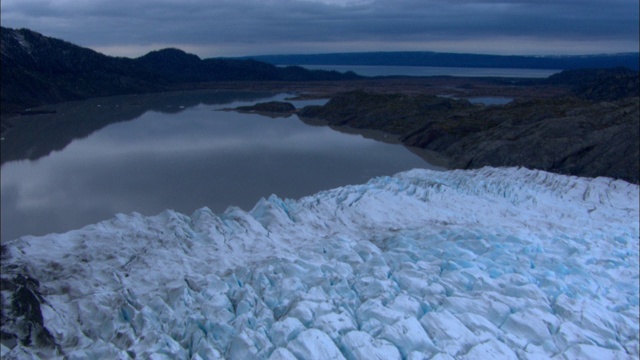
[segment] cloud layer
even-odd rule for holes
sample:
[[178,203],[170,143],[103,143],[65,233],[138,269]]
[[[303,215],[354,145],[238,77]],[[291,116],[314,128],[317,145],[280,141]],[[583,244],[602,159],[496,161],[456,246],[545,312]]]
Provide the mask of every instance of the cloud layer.
[[168,46],[178,47],[204,57],[286,53],[308,53],[362,51],[421,50],[507,54],[579,54],[638,51],[638,0],[482,0],[478,1],[456,0],[148,0],[125,1],[117,0],[3,0],[1,4],[2,25],[17,28],[25,27],[113,55],[138,56],[152,50]]

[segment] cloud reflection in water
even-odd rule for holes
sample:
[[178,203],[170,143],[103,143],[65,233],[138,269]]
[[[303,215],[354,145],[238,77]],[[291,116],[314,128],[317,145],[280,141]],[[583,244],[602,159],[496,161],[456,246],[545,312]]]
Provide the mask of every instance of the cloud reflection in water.
[[354,135],[340,133],[326,127],[308,126],[295,117],[273,119],[257,115],[217,111],[211,105],[200,105],[175,114],[150,111],[132,121],[112,124],[83,139],[74,141],[63,150],[33,162],[19,161],[4,163],[2,171],[2,239],[6,240],[23,235],[66,231],[112,217],[116,213],[139,212],[146,215],[154,215],[168,208],[189,214],[199,208],[206,206],[219,214],[232,204],[249,211],[260,197],[266,197],[274,193],[283,198],[297,198],[330,188],[364,182],[375,176],[388,175],[415,167],[431,167],[426,162],[402,146],[386,144]]

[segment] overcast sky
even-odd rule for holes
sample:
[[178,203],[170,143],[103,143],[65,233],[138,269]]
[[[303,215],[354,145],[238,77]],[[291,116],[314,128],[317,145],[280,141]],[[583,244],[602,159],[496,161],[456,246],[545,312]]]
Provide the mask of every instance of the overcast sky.
[[223,56],[370,51],[436,51],[468,53],[544,55],[637,52],[639,41],[639,0],[634,0],[301,0],[0,0],[2,27],[28,28],[48,36],[58,38],[114,56],[138,57],[150,51],[168,47],[176,47],[204,58]]

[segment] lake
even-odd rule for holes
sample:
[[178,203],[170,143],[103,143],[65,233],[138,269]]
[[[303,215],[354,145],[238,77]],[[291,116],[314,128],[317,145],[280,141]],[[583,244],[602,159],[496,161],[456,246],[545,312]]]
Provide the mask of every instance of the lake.
[[503,77],[526,78],[545,78],[561,71],[554,69],[529,69],[507,68],[474,68],[452,67],[401,66],[375,66],[353,65],[300,65],[303,67],[312,70],[332,70],[340,72],[352,71],[363,76],[447,76],[470,77]]
[[[42,235],[53,232],[63,232],[113,217],[117,213],[139,212],[144,215],[155,215],[168,208],[189,214],[202,207],[208,207],[217,214],[234,205],[249,211],[260,198],[275,194],[283,198],[297,198],[335,187],[366,182],[373,177],[392,174],[414,168],[443,169],[429,163],[405,146],[376,141],[359,135],[335,131],[328,127],[306,125],[294,115],[288,118],[271,118],[259,115],[220,111],[224,108],[253,104],[258,101],[282,100],[291,95],[248,94],[209,91],[202,92],[112,97],[51,106],[58,113],[28,116],[2,140],[1,197],[1,225],[3,241],[26,235]],[[324,100],[291,102],[298,107],[310,104],[322,104]]]

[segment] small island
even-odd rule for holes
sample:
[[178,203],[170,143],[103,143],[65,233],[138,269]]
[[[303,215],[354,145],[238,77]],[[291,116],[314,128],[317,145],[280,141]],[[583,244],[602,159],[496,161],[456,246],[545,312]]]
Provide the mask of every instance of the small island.
[[281,117],[288,117],[292,115],[296,112],[296,107],[292,104],[288,102],[274,101],[268,102],[263,102],[250,106],[243,106],[237,107],[233,109],[224,109],[229,110],[237,111],[243,113],[256,113],[261,115],[270,117],[274,118]]

